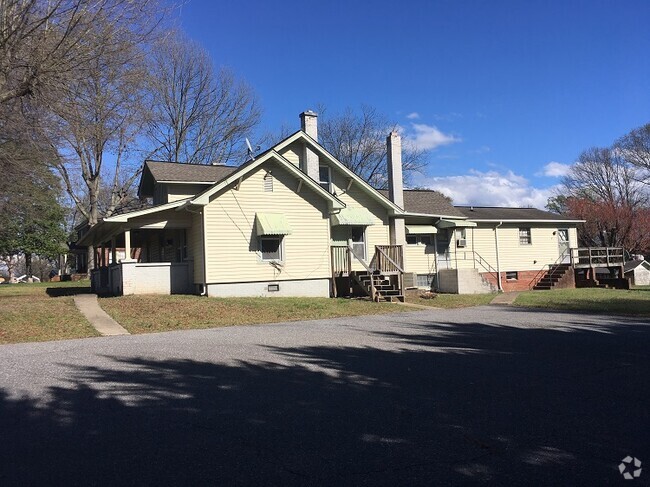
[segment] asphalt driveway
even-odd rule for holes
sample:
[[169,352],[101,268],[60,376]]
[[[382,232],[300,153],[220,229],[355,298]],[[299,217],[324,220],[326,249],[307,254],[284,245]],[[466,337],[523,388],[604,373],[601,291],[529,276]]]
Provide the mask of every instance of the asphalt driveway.
[[[0,485],[446,485],[487,482],[503,485],[650,485],[650,325],[647,320],[541,311],[527,311],[495,306],[458,310],[434,310],[377,316],[42,343],[0,346]],[[628,454],[642,461],[644,470],[639,478],[626,483],[617,466]]]

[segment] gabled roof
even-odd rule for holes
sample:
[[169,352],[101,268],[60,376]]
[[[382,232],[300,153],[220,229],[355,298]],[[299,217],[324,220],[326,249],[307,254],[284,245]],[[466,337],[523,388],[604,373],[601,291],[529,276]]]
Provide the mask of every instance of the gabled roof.
[[[404,210],[408,213],[446,217],[465,218],[464,214],[450,203],[441,193],[431,190],[404,190]],[[388,198],[388,190],[380,190],[380,193]]]
[[273,149],[278,152],[299,140],[305,142],[312,149],[331,163],[339,170],[344,173],[347,177],[357,183],[361,189],[363,191],[384,206],[390,209],[395,213],[399,214],[403,213],[403,209],[396,205],[385,196],[348,168],[339,161],[313,138],[301,130],[299,130],[286,138],[274,146]]
[[266,161],[272,160],[279,164],[290,173],[302,181],[309,187],[322,197],[329,201],[333,208],[344,208],[345,204],[340,200],[326,190],[318,183],[293,164],[283,157],[273,149],[269,149],[261,154],[257,155],[255,159],[250,161],[243,165],[226,177],[206,190],[185,202],[185,204],[198,205],[208,205],[210,197],[241,178],[254,169],[258,167]]
[[624,268],[624,272],[628,272],[633,270],[640,266],[642,266],[647,269],[650,270],[650,263],[644,260],[633,260],[625,263]]
[[222,165],[212,165],[192,164],[173,162],[164,162],[147,160],[144,164],[143,173],[140,180],[139,193],[142,196],[152,196],[154,183],[178,183],[213,184],[224,178],[237,169],[238,167]]
[[464,206],[456,206],[455,208],[461,212],[466,217],[473,221],[484,221],[495,222],[502,221],[525,222],[552,222],[579,223],[585,220],[574,219],[568,218],[562,215],[533,208],[492,207]]

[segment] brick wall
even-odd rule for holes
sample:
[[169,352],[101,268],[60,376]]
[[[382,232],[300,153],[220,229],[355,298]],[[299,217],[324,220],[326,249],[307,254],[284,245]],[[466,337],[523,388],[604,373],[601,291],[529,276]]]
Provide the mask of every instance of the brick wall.
[[[518,280],[506,280],[506,272],[501,272],[501,281],[504,292],[515,291],[525,291],[530,289],[531,282],[538,274],[540,270],[533,270],[529,271],[518,271]],[[497,288],[497,278],[495,273],[482,273],[481,275]]]

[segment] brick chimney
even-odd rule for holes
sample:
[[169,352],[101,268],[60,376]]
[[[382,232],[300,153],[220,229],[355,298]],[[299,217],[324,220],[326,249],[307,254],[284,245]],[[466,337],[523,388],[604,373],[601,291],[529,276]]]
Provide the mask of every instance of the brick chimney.
[[[305,145],[303,153],[301,156],[300,165],[300,169],[316,181],[319,181],[319,159],[317,154],[306,145]],[[304,132],[316,141],[318,141],[317,114],[310,110],[308,110],[300,114],[301,126],[301,130]]]
[[[402,171],[402,160],[401,137],[398,132],[394,131],[388,135],[386,140],[387,146],[388,191],[390,200],[404,210],[403,180]],[[406,245],[404,218],[393,218],[390,221],[390,237],[391,245]]]

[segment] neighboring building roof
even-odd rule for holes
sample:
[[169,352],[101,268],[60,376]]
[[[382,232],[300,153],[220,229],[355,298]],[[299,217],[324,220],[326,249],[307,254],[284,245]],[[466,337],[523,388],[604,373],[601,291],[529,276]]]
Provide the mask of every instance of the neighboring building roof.
[[533,208],[492,207],[464,206],[456,206],[456,208],[466,217],[474,221],[538,221],[561,222],[571,222],[578,223],[584,220],[568,218],[562,215]]
[[[404,210],[409,213],[413,213],[430,215],[465,218],[464,214],[452,205],[446,197],[437,191],[431,190],[404,190]],[[388,198],[388,190],[380,190],[380,193]]]
[[647,269],[650,270],[650,263],[649,263],[644,260],[632,260],[634,261],[629,261],[625,263],[624,268],[624,272],[628,272],[633,270],[640,266],[642,266]]

